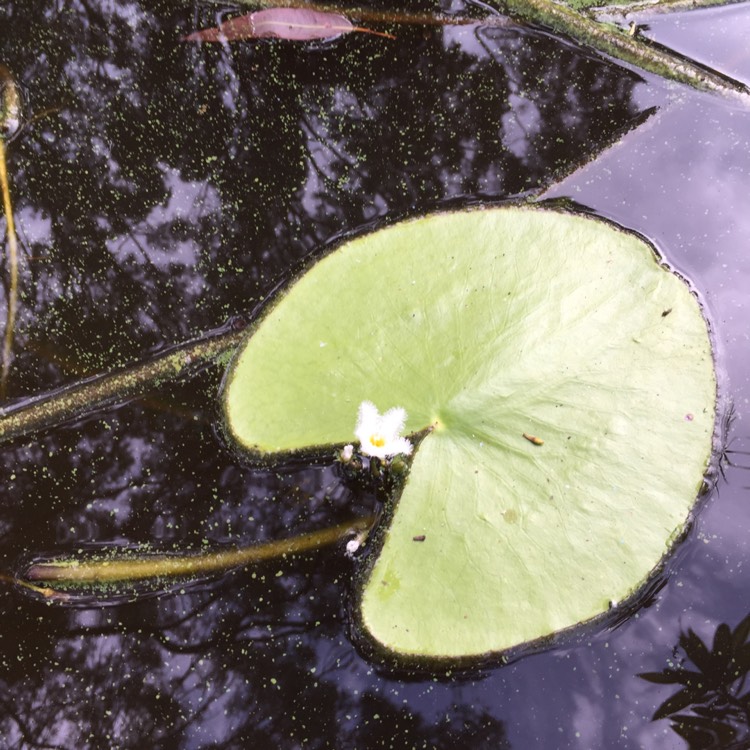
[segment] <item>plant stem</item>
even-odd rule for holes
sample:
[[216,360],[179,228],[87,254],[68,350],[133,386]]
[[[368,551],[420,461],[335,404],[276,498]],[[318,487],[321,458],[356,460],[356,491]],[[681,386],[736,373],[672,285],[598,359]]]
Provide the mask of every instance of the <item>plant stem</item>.
[[0,401],[4,400],[6,396],[8,378],[12,356],[18,296],[18,258],[17,239],[8,178],[6,152],[6,140],[14,138],[21,126],[21,96],[13,75],[7,67],[0,62],[0,192],[2,196],[3,210],[6,220],[6,231],[8,250],[8,270],[7,313],[2,354],[2,363],[0,367]]
[[335,543],[355,533],[368,530],[375,521],[375,516],[355,517],[347,522],[302,535],[260,544],[195,554],[159,554],[138,556],[128,552],[114,552],[105,556],[100,552],[93,554],[80,553],[74,557],[32,563],[15,582],[23,586],[42,587],[42,591],[55,591],[55,587],[82,587],[103,584],[126,584],[164,578],[195,578],[213,574],[248,565],[255,565],[275,559],[312,551]]
[[621,17],[636,13],[648,13],[657,14],[675,12],[680,12],[727,5],[738,4],[747,0],[645,0],[641,2],[636,2],[601,6],[589,9],[597,19],[616,16]]
[[243,331],[231,331],[175,347],[150,360],[116,372],[96,376],[30,400],[7,412],[0,411],[0,443],[44,429],[48,428],[95,411],[110,403],[121,401],[146,393],[165,381],[184,374],[224,355],[234,349],[244,336]]
[[23,580],[14,577],[6,573],[0,573],[0,582],[19,587],[36,595],[46,598],[53,598],[60,595],[52,589],[45,587],[35,585]]
[[563,34],[582,44],[667,79],[690,85],[699,90],[715,92],[734,97],[741,96],[746,103],[750,103],[750,88],[731,78],[701,67],[691,61],[672,52],[649,44],[610,25],[599,23],[553,0],[487,0],[513,17],[532,23],[547,26],[557,33]]
[[17,241],[8,180],[6,156],[6,147],[4,139],[0,135],[0,190],[2,194],[3,209],[6,220],[6,230],[8,249],[9,276],[7,306],[7,313],[2,353],[2,365],[0,373],[0,401],[5,399],[13,345],[17,307],[18,285],[18,258]]

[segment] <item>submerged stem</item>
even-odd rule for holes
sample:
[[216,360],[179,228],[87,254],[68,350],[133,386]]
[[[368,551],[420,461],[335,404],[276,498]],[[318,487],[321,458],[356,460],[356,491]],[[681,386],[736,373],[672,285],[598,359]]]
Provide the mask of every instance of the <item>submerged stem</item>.
[[153,579],[170,578],[200,577],[247,565],[256,564],[287,556],[312,551],[335,543],[354,533],[369,529],[375,521],[375,516],[356,517],[343,523],[299,536],[248,546],[196,554],[153,555],[135,556],[128,552],[115,552],[105,558],[102,553],[90,554],[82,553],[74,557],[32,563],[15,582],[23,586],[43,586],[42,590],[54,590],[54,586],[81,586],[101,584],[124,584]]
[[174,347],[151,360],[112,373],[95,376],[75,384],[38,397],[6,413],[0,412],[0,443],[24,435],[48,428],[95,411],[110,403],[144,394],[166,380],[174,378],[220,357],[230,351],[242,340],[244,332],[235,330]]
[[0,573],[0,582],[12,585],[19,586],[23,589],[45,598],[51,598],[57,595],[53,589],[32,584],[24,580],[19,579],[5,573]]

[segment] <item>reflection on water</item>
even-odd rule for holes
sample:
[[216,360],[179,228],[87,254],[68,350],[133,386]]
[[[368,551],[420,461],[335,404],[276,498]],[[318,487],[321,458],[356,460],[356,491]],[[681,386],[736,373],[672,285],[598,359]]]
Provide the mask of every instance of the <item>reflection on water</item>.
[[681,633],[668,667],[659,672],[644,673],[639,676],[652,683],[674,686],[675,692],[661,704],[654,714],[653,720],[669,718],[672,729],[687,741],[691,750],[723,749],[747,747],[750,742],[750,692],[747,688],[747,678],[750,671],[750,615],[748,615],[732,630],[727,623],[721,623],[715,630],[711,643],[707,644],[691,629]]
[[[550,182],[557,172],[583,159],[636,119],[638,109],[629,98],[636,76],[515,26],[399,27],[396,41],[356,34],[327,44],[304,45],[265,41],[227,46],[181,43],[179,34],[214,15],[189,13],[165,3],[146,13],[135,4],[85,3],[52,11],[42,3],[14,3],[4,22],[8,41],[3,52],[27,93],[29,112],[60,108],[32,124],[11,149],[11,168],[17,215],[28,256],[19,336],[27,345],[19,350],[12,393],[19,396],[71,378],[65,367],[96,371],[220,325],[231,315],[245,312],[314,247],[375,220],[428,210],[451,201],[518,196]],[[54,362],[42,354],[52,343],[57,352]]]
[[[270,41],[229,46],[182,44],[181,34],[216,22],[216,12],[167,2],[143,3],[78,0],[68,3],[11,0],[0,7],[3,58],[23,88],[29,116],[38,115],[9,146],[9,167],[23,259],[19,321],[9,389],[13,398],[22,398],[184,341],[251,310],[317,246],[377,222],[453,204],[500,200],[534,193],[600,150],[641,118],[637,76],[540,32],[507,24],[425,28],[393,26],[396,41],[355,34],[327,43],[293,45]],[[617,705],[601,685],[602,673],[614,664],[629,691],[641,666],[619,652],[607,663],[602,643],[539,655],[501,670],[411,679],[380,673],[357,654],[348,639],[346,606],[351,563],[339,548],[231,574],[165,597],[100,608],[54,608],[6,590],[0,632],[0,736],[4,747],[313,748],[420,747],[453,748],[558,747],[563,726],[569,747],[604,747],[600,736],[624,736],[605,721]],[[83,545],[149,543],[166,550],[265,540],[322,527],[374,509],[373,497],[353,493],[332,464],[261,470],[247,468],[217,440],[215,396],[221,372],[216,367],[149,396],[3,447],[0,557],[5,570],[32,554],[69,552]],[[457,5],[452,10],[463,15],[486,12]]]

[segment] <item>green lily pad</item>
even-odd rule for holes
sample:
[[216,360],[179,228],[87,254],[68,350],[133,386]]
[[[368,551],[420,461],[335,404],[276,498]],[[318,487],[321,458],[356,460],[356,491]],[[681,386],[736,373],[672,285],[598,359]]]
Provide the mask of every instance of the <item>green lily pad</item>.
[[514,206],[438,214],[400,223],[344,243],[311,266],[257,322],[228,374],[223,396],[227,428],[239,444],[260,460],[308,448],[351,442],[359,404],[368,399],[382,411],[399,405],[407,410],[406,433],[432,428],[412,455],[410,473],[360,578],[356,607],[363,635],[380,650],[401,658],[462,660],[504,651],[593,619],[638,590],[685,527],[711,457],[715,417],[716,383],[709,335],[698,302],[684,281],[660,263],[652,248],[640,238],[597,219],[548,209]]

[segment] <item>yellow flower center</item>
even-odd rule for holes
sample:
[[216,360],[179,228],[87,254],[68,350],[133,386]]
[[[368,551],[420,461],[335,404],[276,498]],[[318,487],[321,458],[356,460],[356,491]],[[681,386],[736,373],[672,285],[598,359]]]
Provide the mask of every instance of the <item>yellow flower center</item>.
[[385,445],[385,438],[380,434],[377,433],[370,436],[369,441],[373,447],[381,447]]

